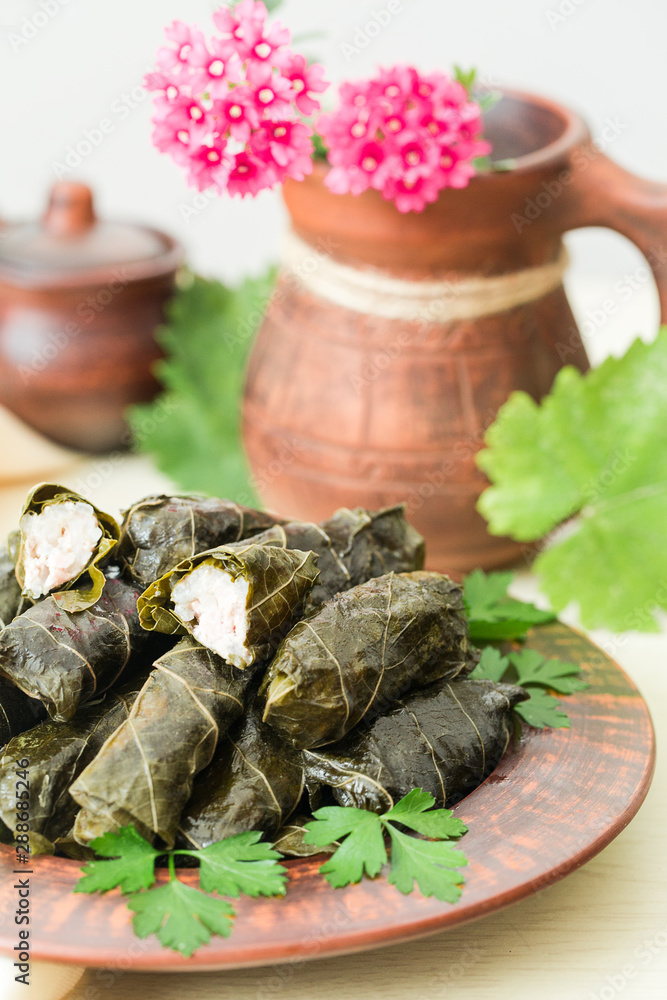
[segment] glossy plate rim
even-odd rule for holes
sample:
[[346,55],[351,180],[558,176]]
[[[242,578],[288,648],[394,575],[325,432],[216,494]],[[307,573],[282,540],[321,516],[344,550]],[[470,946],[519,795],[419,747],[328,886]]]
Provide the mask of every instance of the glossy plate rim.
[[[579,663],[590,688],[562,700],[573,726],[568,730],[525,730],[521,741],[507,752],[491,776],[455,808],[470,829],[460,844],[469,859],[461,900],[455,906],[422,896],[418,890],[404,897],[381,876],[341,890],[331,889],[318,872],[323,857],[289,860],[290,882],[285,898],[235,900],[236,923],[230,939],[215,938],[189,959],[163,948],[154,936],[140,941],[131,930],[131,915],[118,892],[92,896],[72,893],[81,864],[62,858],[37,858],[30,867],[32,905],[31,952],[34,959],[89,966],[161,972],[208,971],[295,962],[362,951],[423,936],[485,916],[549,886],[596,855],[626,827],[646,797],[655,765],[655,738],[649,711],[636,687],[619,665],[580,633],[558,622],[531,631],[526,644],[547,655]],[[0,847],[0,914],[11,915],[16,904],[12,886],[13,850]],[[11,953],[14,945],[13,920],[0,927],[0,952]],[[196,885],[196,872],[183,870],[183,880]]]

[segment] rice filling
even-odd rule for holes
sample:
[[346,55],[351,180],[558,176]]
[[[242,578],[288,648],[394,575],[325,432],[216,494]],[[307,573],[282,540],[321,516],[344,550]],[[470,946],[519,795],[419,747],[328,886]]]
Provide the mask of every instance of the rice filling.
[[20,521],[23,537],[24,591],[35,601],[78,577],[89,565],[103,533],[93,507],[85,502],[68,500],[61,503],[49,504],[39,513],[27,512]]
[[217,653],[231,665],[243,668],[252,660],[252,653],[246,644],[248,623],[246,610],[249,592],[249,581],[240,576],[235,579],[226,571],[217,566],[203,563],[182,578],[172,591],[171,596],[175,614],[189,629],[194,638],[202,644]]

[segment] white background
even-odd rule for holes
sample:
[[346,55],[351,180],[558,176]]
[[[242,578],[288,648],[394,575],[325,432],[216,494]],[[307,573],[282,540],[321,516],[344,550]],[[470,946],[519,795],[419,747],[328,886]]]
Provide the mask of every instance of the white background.
[[[191,264],[202,272],[234,282],[277,259],[285,218],[279,195],[271,191],[254,200],[215,199],[189,221],[183,218],[195,195],[171,161],[154,150],[150,142],[150,98],[137,89],[161,42],[163,25],[176,17],[208,29],[215,0],[0,0],[0,219],[32,217],[40,213],[58,161],[105,117],[114,127],[75,173],[94,186],[101,213],[149,222],[176,234],[185,244]],[[610,118],[622,127],[607,152],[626,167],[650,177],[667,181],[667,134],[664,109],[664,43],[667,32],[667,5],[659,0],[408,0],[374,39],[363,28],[387,0],[286,0],[278,15],[297,33],[324,29],[328,37],[303,43],[305,53],[322,57],[332,80],[369,75],[377,65],[407,60],[425,69],[475,65],[484,81],[517,86],[550,95],[582,111],[596,136]],[[622,237],[606,232],[584,232],[568,238],[573,260],[570,283],[582,283],[580,321],[610,296],[627,315],[625,341],[655,325],[657,309],[652,300],[644,318],[613,286],[641,265],[642,258]],[[589,320],[589,347],[594,361],[612,349],[604,324]]]

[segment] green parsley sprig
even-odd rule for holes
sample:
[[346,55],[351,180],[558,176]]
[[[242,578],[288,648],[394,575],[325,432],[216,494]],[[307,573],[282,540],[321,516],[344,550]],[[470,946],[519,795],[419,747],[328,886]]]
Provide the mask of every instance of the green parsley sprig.
[[551,690],[567,695],[586,689],[588,685],[580,678],[580,670],[577,665],[556,659],[547,659],[534,649],[525,649],[503,656],[496,647],[488,646],[483,650],[480,662],[469,676],[473,679],[486,679],[518,684],[530,694],[529,699],[516,705],[514,711],[523,721],[536,728],[570,728],[570,719],[560,708],[559,703],[547,690]]
[[477,568],[466,576],[464,583],[464,600],[472,641],[477,644],[494,641],[523,639],[529,629],[535,625],[553,621],[556,616],[553,612],[540,610],[533,604],[521,601],[509,596],[507,591],[514,577],[513,572],[492,572],[488,574]]
[[[305,825],[304,843],[324,847],[335,841],[342,841],[341,845],[319,869],[332,887],[339,888],[360,881],[363,876],[376,877],[388,860],[385,834],[389,835],[391,846],[391,860],[388,881],[404,894],[412,892],[416,883],[422,894],[452,903],[460,899],[463,876],[457,869],[468,864],[462,851],[453,849],[452,844],[466,832],[467,828],[449,809],[433,809],[435,798],[420,789],[414,789],[382,815],[353,807],[328,806],[316,811],[312,822]],[[429,839],[423,840],[402,832],[401,825]]]
[[[188,957],[214,935],[229,937],[233,927],[235,910],[225,897],[237,898],[242,894],[255,897],[285,895],[288,871],[277,862],[283,857],[269,844],[260,841],[262,834],[255,831],[236,835],[197,851],[156,849],[142,837],[133,826],[127,826],[115,833],[107,833],[91,842],[92,849],[105,860],[91,860],[82,869],[83,874],[73,891],[86,893],[105,892],[118,888],[126,896],[129,909],[134,912],[133,929],[141,939],[155,933],[162,944]],[[199,861],[199,889],[185,884],[178,878],[175,856],[188,856]],[[155,864],[158,858],[167,856],[169,881],[156,886]]]

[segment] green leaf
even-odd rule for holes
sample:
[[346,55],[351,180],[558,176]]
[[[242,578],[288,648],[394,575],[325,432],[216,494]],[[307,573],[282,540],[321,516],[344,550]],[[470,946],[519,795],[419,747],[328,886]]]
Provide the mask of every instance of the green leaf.
[[459,83],[469,92],[475,83],[477,71],[474,67],[469,70],[463,70],[461,66],[455,65],[454,68],[454,74],[455,80]]
[[156,335],[167,356],[157,365],[156,373],[165,391],[153,402],[132,407],[128,412],[135,448],[152,456],[159,469],[174,480],[181,489],[228,497],[252,505],[256,501],[240,436],[240,408],[247,355],[273,285],[274,276],[273,271],[262,278],[246,280],[237,290],[231,290],[219,282],[191,276],[188,284],[178,290],[167,309],[167,322]]
[[469,675],[471,679],[487,679],[496,682],[500,682],[509,666],[509,661],[507,657],[502,656],[498,650],[492,646],[488,646],[483,649],[479,663]]
[[467,830],[465,824],[448,809],[431,809],[436,802],[431,794],[419,789],[414,789],[398,802],[382,817],[385,822],[398,822],[427,837],[442,839],[453,839],[461,837]]
[[509,659],[516,669],[518,678],[518,684],[525,687],[537,685],[552,689],[562,694],[569,694],[586,689],[589,685],[580,679],[580,668],[575,664],[566,662],[556,659],[546,659],[537,651],[529,648],[510,654]]
[[587,627],[605,626],[618,631],[629,629],[655,630],[657,609],[667,609],[667,588],[664,584],[664,568],[667,558],[667,450],[663,445],[667,416],[667,327],[662,328],[653,344],[636,341],[621,359],[611,358],[585,376],[571,366],[560,371],[550,394],[539,405],[522,391],[512,395],[485,436],[487,448],[477,456],[478,465],[493,482],[480,498],[479,507],[494,534],[508,534],[520,541],[537,540],[568,519],[574,519],[567,537],[556,538],[534,563],[544,590],[557,610],[576,600],[583,622]]
[[314,814],[315,820],[305,825],[304,843],[326,846],[345,837],[341,845],[320,869],[332,887],[337,888],[360,881],[364,874],[374,878],[388,859],[383,838],[383,828],[381,818],[374,813],[353,807],[335,807],[319,808]]
[[229,938],[233,925],[234,910],[226,900],[207,895],[173,878],[168,883],[132,896],[128,899],[128,906],[135,914],[133,925],[136,934],[143,938],[155,933],[163,945],[189,957],[202,945],[208,943],[213,934]]
[[242,893],[251,897],[285,895],[288,870],[276,862],[282,857],[269,843],[260,842],[261,832],[254,831],[234,835],[198,851],[186,852],[200,861],[200,885],[203,890],[237,898]]
[[118,833],[107,833],[91,841],[90,846],[98,855],[116,860],[91,860],[81,870],[84,874],[75,885],[74,892],[105,892],[118,887],[125,893],[135,892],[153,885],[155,881],[154,867],[156,859],[163,853],[153,848],[131,825],[120,829]]
[[541,729],[546,727],[559,728],[570,728],[570,722],[568,716],[560,710],[559,704],[555,698],[538,688],[528,688],[530,696],[529,700],[517,704],[514,710],[525,722],[534,727]]
[[447,841],[436,841],[422,840],[402,833],[390,825],[389,829],[392,847],[391,856],[391,868],[387,880],[405,894],[412,893],[415,881],[424,896],[434,896],[438,899],[452,903],[457,902],[461,894],[460,885],[464,882],[462,874],[455,869],[468,863],[462,851],[454,850]]
[[[446,870],[467,863],[462,852],[452,850],[447,838],[458,838],[466,832],[466,826],[447,809],[431,809],[435,802],[433,796],[420,789],[414,789],[382,816],[354,807],[325,807],[315,812],[315,820],[305,826],[304,842],[325,846],[339,839],[341,845],[320,869],[330,884],[336,888],[359,882],[364,875],[375,877],[388,859],[383,834],[385,828],[392,838],[392,854],[389,880],[403,892],[412,892],[415,879],[424,894],[455,902],[460,892],[456,888],[463,880],[459,873]],[[437,842],[421,841],[398,830],[394,823],[399,823],[426,836],[439,838]]]
[[475,642],[523,638],[531,626],[553,620],[555,616],[553,612],[540,610],[534,605],[508,596],[507,590],[515,575],[510,572],[493,572],[487,574],[477,568],[464,579],[464,600],[469,621],[471,639]]
[[486,573],[480,569],[475,569],[464,578],[464,598],[467,612],[470,617],[483,619],[494,613],[495,609],[499,602],[506,598],[508,588],[514,578],[514,572],[496,572]]

